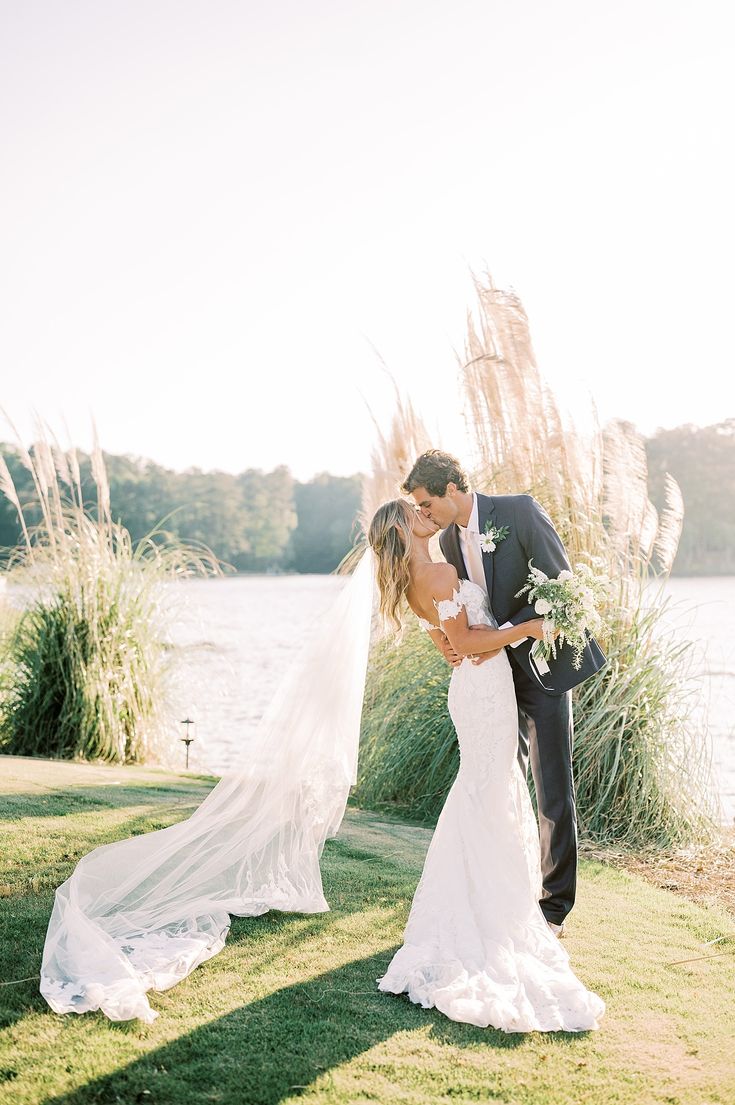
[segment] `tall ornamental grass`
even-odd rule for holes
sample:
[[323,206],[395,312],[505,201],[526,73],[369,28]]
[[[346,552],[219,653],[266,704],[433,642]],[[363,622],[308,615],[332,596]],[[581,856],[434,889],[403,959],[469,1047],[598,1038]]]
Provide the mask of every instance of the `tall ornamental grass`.
[[[470,444],[465,461],[474,488],[490,494],[531,493],[546,507],[561,534],[573,565],[597,557],[614,583],[605,615],[610,635],[602,642],[609,664],[574,691],[575,744],[574,761],[580,829],[587,838],[633,846],[669,846],[711,836],[719,814],[712,792],[710,745],[702,720],[701,687],[692,675],[694,648],[674,631],[664,628],[667,601],[663,592],[678,546],[683,516],[682,496],[673,478],[667,478],[667,504],[660,516],[648,496],[645,444],[632,425],[621,422],[580,430],[564,415],[535,363],[526,315],[516,293],[495,288],[490,277],[476,278],[477,311],[468,317],[467,343],[460,364],[460,397]],[[439,813],[458,766],[456,736],[445,705],[450,670],[425,636],[411,626],[398,646],[384,640],[372,652],[364,714],[358,797],[367,805],[390,806],[429,820]],[[415,411],[399,399],[392,425],[379,435],[373,454],[373,470],[365,480],[362,513],[365,523],[381,501],[395,496],[416,455],[433,444]],[[433,556],[441,559],[437,541]]]
[[113,521],[103,456],[96,440],[92,458],[94,502],[87,505],[76,450],[63,451],[39,424],[37,443],[29,451],[19,443],[17,455],[31,474],[35,491],[32,501],[22,504],[4,459],[0,455],[0,488],[18,512],[23,537],[9,558],[4,580],[17,585],[26,601],[4,633],[0,650],[0,751],[8,754],[130,763],[163,757],[169,713],[169,654],[164,643],[163,582],[219,570],[211,552],[172,540],[159,528],[134,545],[126,529]]
[[371,652],[362,721],[362,743],[359,761],[357,797],[366,807],[385,808],[422,820],[431,821],[437,817],[459,766],[456,736],[447,708],[448,667],[428,636],[417,627],[408,625],[398,648],[388,639],[381,639]]

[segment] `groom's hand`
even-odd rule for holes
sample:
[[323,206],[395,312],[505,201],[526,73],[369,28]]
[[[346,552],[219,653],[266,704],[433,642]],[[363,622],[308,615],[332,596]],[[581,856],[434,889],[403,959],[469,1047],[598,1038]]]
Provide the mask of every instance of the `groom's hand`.
[[479,654],[470,655],[470,660],[474,665],[478,665],[497,656],[502,650],[498,649],[490,652]]
[[448,664],[453,667],[458,666],[464,658],[455,652],[446,635],[442,634],[437,643],[438,646]]
[[[502,649],[497,649],[492,651],[476,654],[471,653],[467,655],[472,664],[476,666],[484,662],[497,656]],[[470,630],[486,630],[487,626],[479,624],[469,626]]]

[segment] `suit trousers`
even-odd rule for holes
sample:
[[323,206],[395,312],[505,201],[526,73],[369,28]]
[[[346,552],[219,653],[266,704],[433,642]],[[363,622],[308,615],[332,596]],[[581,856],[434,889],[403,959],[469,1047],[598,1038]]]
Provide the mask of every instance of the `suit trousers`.
[[536,794],[539,823],[541,864],[543,889],[539,905],[547,921],[560,924],[571,910],[575,902],[577,871],[577,834],[575,793],[572,769],[573,723],[570,690],[558,696],[551,696],[541,690],[513,658],[512,650],[508,648],[518,704],[519,732],[518,759],[525,777],[530,763]]

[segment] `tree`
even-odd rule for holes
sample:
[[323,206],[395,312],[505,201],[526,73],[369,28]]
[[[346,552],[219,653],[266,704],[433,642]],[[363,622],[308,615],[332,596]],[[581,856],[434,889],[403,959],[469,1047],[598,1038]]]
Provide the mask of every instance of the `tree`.
[[735,417],[721,423],[703,428],[690,425],[659,431],[646,442],[651,498],[659,510],[663,504],[665,471],[670,472],[681,486],[685,509],[683,531],[674,570],[676,575],[735,574]]
[[248,547],[231,559],[234,566],[242,571],[269,571],[282,569],[290,537],[297,524],[296,512],[294,508],[293,479],[287,467],[281,465],[268,474],[258,469],[248,469],[236,478],[240,492]]
[[296,483],[295,500],[298,523],[291,540],[287,562],[294,570],[304,573],[327,573],[333,570],[352,546],[356,531],[356,520],[361,500],[361,476],[337,477],[322,472],[307,483]]

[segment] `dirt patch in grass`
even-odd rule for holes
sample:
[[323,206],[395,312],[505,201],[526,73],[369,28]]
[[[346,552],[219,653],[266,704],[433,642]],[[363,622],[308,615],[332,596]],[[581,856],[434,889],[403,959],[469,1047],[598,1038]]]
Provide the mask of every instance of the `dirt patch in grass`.
[[677,1031],[680,1027],[674,1018],[661,1014],[647,1014],[645,1018],[636,1024],[627,1023],[615,1026],[610,1032],[621,1061],[630,1071],[643,1076],[654,1076],[665,1100],[677,1100],[674,1096],[666,1098],[665,1091],[700,1085],[708,1073],[714,1083],[719,1078],[725,1084],[731,1080],[733,1071],[732,1064],[723,1053],[716,1059],[709,1053],[704,1061],[697,1047],[679,1037]]
[[580,855],[585,858],[593,858],[634,873],[656,886],[680,895],[698,904],[719,905],[735,917],[735,828],[725,828],[715,842],[704,845],[695,845],[671,851],[630,852],[584,843],[580,844]]

